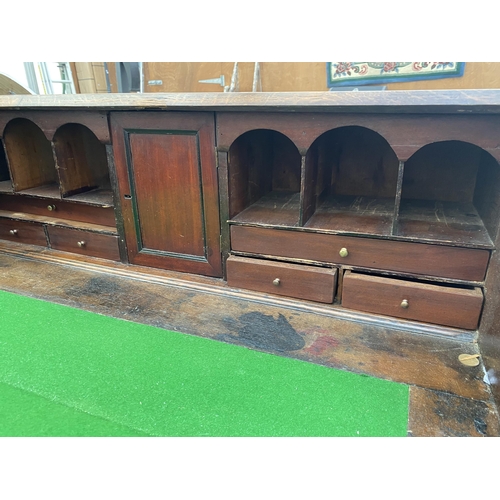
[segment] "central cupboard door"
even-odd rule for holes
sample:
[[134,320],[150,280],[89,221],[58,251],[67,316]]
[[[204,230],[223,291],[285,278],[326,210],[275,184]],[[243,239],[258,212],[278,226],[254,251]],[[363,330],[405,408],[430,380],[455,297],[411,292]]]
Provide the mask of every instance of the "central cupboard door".
[[217,174],[215,158],[214,117],[212,113],[152,112],[116,112],[111,114],[111,126],[114,151],[129,263],[211,276],[221,276],[220,227],[219,219]]

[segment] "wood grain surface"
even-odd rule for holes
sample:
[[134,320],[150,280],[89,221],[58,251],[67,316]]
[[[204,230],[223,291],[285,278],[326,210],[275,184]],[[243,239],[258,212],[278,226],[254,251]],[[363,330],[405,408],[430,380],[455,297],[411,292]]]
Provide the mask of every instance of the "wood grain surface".
[[477,328],[483,304],[483,292],[479,289],[466,289],[448,286],[414,282],[370,275],[360,274],[347,271],[343,278],[342,307],[373,313],[473,330]]
[[119,261],[120,257],[118,245],[118,237],[116,236],[71,228],[48,226],[47,231],[51,248],[59,250],[93,256],[101,258]]
[[235,110],[243,108],[248,111],[255,110],[278,110],[299,111],[358,112],[362,111],[377,112],[393,112],[397,109],[403,113],[421,112],[452,113],[462,114],[466,112],[489,113],[500,114],[500,89],[471,89],[467,90],[389,91],[364,93],[360,92],[298,92],[210,93],[198,92],[194,93],[122,94],[91,94],[40,96],[0,96],[0,108],[9,109],[25,108],[52,109],[62,108],[87,110],[92,109],[127,109],[141,107],[147,109],[191,109],[195,107],[199,110]]
[[[76,203],[66,200],[59,200],[38,198],[20,195],[2,194],[0,197],[0,205],[3,210],[43,216],[51,216],[57,219],[62,219],[89,223],[116,228],[114,212],[111,206],[104,207],[88,205],[83,203]],[[56,209],[49,210],[49,206]]]
[[[345,236],[333,234],[321,234],[302,231],[283,230],[232,225],[231,230],[231,248],[235,251],[272,256],[286,257],[355,267],[364,267],[372,269],[390,270],[427,276],[435,276],[470,281],[483,281],[489,259],[489,250],[460,248],[437,245]],[[348,255],[342,258],[339,253],[342,248],[347,249]]]
[[214,276],[220,276],[222,272],[220,245],[220,229],[216,159],[214,152],[214,124],[213,115],[209,113],[161,113],[152,115],[148,113],[114,113],[111,118],[114,152],[128,254],[131,263]]
[[325,303],[333,303],[337,277],[337,270],[310,266],[298,265],[231,256],[227,260],[227,281],[229,286],[302,299]]
[[47,246],[47,238],[42,224],[33,223],[31,222],[8,219],[1,217],[0,220],[0,239],[35,245]]

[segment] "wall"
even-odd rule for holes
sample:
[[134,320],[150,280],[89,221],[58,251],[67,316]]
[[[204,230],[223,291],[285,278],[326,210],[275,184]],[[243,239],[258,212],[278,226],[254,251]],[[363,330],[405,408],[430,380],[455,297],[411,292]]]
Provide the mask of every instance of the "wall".
[[[199,83],[199,80],[218,78],[224,74],[226,86],[230,84],[234,63],[208,62],[171,63],[143,62],[144,92],[223,92],[223,87],[216,84]],[[326,62],[276,62],[260,62],[262,90],[269,92],[307,91],[327,91]],[[463,77],[413,82],[387,84],[387,90],[422,89],[449,89],[500,88],[500,63],[494,62],[471,62],[466,64]],[[252,90],[254,63],[245,62],[239,63],[240,83],[239,91],[248,92]],[[150,80],[162,80],[162,85],[147,85]]]

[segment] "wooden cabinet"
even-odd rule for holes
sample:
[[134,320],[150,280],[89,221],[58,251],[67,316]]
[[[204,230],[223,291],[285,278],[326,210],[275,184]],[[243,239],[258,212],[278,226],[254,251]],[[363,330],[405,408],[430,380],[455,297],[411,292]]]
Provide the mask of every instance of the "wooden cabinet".
[[[305,266],[326,265],[338,267],[340,278],[338,307],[472,330],[477,328],[483,304],[483,287],[500,220],[498,196],[500,189],[500,154],[497,146],[500,135],[500,120],[490,116],[428,116],[416,114],[370,114],[341,112],[336,114],[222,113],[218,116],[218,145],[227,161],[228,221],[230,228],[230,254],[246,258],[254,257]],[[228,283],[245,287],[246,281],[240,272],[236,280],[234,267],[228,259]],[[396,290],[411,290],[412,306],[402,311]]]
[[217,179],[214,149],[214,114],[207,113],[111,113],[111,121],[116,165],[129,262],[137,264],[213,276],[221,276],[220,231]]
[[[13,111],[0,113],[0,131],[2,135],[2,147],[0,153],[0,225],[16,232],[14,237],[4,237],[13,241],[38,245],[74,253],[81,253],[119,261],[118,236],[108,158],[110,138],[106,115],[98,112],[79,112],[67,111]],[[83,249],[76,244],[61,244],[62,236],[74,232],[77,236],[82,230],[87,235],[85,239],[92,243]],[[93,241],[113,241],[111,251],[101,251]]]
[[201,96],[195,94],[80,97],[47,106],[33,97],[0,109],[0,240],[30,244],[88,257],[225,279],[230,287],[325,304],[333,311],[360,311],[412,321],[474,331],[480,324],[483,305],[495,291],[485,286],[500,227],[500,102],[495,95],[479,96],[473,93],[429,94],[381,93],[373,96],[331,93],[304,95],[244,94]]

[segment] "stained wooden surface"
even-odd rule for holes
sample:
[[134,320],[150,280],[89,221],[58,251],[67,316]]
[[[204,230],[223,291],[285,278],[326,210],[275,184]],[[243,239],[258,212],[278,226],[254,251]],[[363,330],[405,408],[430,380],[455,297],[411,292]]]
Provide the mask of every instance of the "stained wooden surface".
[[204,256],[204,245],[202,227],[202,202],[200,190],[201,179],[198,170],[198,155],[195,135],[189,135],[133,133],[130,137],[130,149],[133,160],[133,170],[135,191],[134,196],[140,228],[141,248],[197,256]]
[[102,258],[119,261],[120,257],[118,245],[118,237],[112,235],[96,233],[88,231],[70,228],[48,226],[47,231],[51,248],[59,250],[93,256]]
[[78,124],[67,124],[58,129],[53,140],[54,149],[61,186],[61,195],[65,197],[98,188],[110,188],[105,146],[99,142],[97,138],[90,129]]
[[[346,272],[343,278],[342,307],[368,312],[461,328],[473,330],[477,328],[483,302],[483,292],[479,289],[466,289],[412,282],[390,278]],[[401,305],[406,301],[406,308]]]
[[[401,200],[399,215],[394,234],[400,236],[425,241],[438,241],[445,242],[451,245],[481,248],[494,248],[493,242],[475,206],[470,202],[451,202],[416,200]],[[494,209],[496,205],[491,205],[489,209]]]
[[4,140],[6,152],[11,171],[14,190],[19,191],[34,187],[41,186],[54,183],[58,181],[51,145],[39,127],[29,120],[23,119],[17,119],[10,122],[6,128],[4,134]]
[[289,226],[293,227],[298,225],[300,220],[300,193],[274,191],[259,199],[236,215],[230,220],[243,223],[253,223],[263,225]]
[[[63,219],[90,223],[112,227],[116,227],[114,212],[112,207],[93,206],[80,203],[75,203],[65,200],[58,200],[37,198],[19,195],[9,195],[5,194],[0,196],[0,209],[9,211],[46,216],[51,216],[58,219]],[[52,211],[48,209],[48,206],[55,207]]]
[[375,235],[391,235],[395,200],[390,198],[383,198],[356,196],[331,196],[323,198],[312,215],[304,226],[311,229],[318,229],[342,231],[352,233],[357,233]]
[[[409,114],[404,106],[385,113],[379,107],[377,115],[371,114],[361,105],[356,108],[346,107],[330,108],[325,104],[321,112],[313,107],[304,108],[304,113],[273,113],[276,109],[269,105],[267,113],[229,113],[219,112],[218,117],[218,145],[221,150],[227,150],[236,138],[248,131],[263,128],[279,131],[295,143],[301,154],[305,154],[312,144],[325,133],[341,127],[362,127],[378,134],[387,141],[399,160],[405,161],[426,145],[437,142],[454,141],[463,141],[481,147],[495,158],[500,161],[500,151],[498,139],[500,132],[500,123],[497,117],[476,115],[445,116],[437,114],[434,110],[427,110],[430,115]],[[373,101],[381,104],[385,99],[376,97]],[[304,95],[303,100],[304,105],[311,96]],[[449,113],[453,113],[453,108],[449,107]],[[430,104],[433,96],[428,95]],[[396,93],[396,97],[403,97]]]
[[[485,369],[487,376],[491,384],[491,389],[497,405],[500,405],[500,256],[498,251],[494,251],[488,269],[485,285],[485,303],[479,330],[478,342],[484,361]],[[498,234],[494,244],[499,248],[500,242]]]
[[[486,250],[461,248],[405,242],[352,237],[333,234],[320,234],[301,231],[282,230],[254,227],[246,227],[234,225],[231,229],[231,244],[233,250],[243,252],[308,260],[350,266],[358,266],[374,269],[389,270],[422,275],[442,277],[470,281],[480,281],[484,279],[490,252]],[[349,251],[347,257],[340,257],[339,252],[343,247]]]
[[152,115],[143,113],[112,114],[112,126],[114,142],[114,151],[127,245],[130,262],[149,266],[217,276],[222,274],[221,261],[216,161],[214,153],[214,128],[213,115],[208,113],[165,113]]
[[189,110],[195,107],[199,110],[236,110],[243,108],[247,111],[256,110],[278,110],[318,112],[393,112],[397,109],[401,113],[423,112],[452,113],[476,112],[481,113],[500,113],[500,89],[469,90],[408,91],[358,92],[309,92],[201,93],[115,94],[91,94],[40,96],[0,96],[0,108],[11,109],[21,108],[46,109],[55,109],[62,108],[87,110],[92,109],[128,109],[140,107],[147,109],[165,109]]
[[283,192],[296,193],[300,192],[301,176],[301,157],[293,143],[285,136],[275,131],[262,130],[254,130],[244,134],[233,143],[228,154],[228,168],[230,207],[230,216],[233,217],[246,208],[270,193],[279,193]]
[[32,109],[28,110],[18,109],[10,111],[4,111],[0,112],[0,135],[5,133],[5,126],[12,120],[16,118],[23,118],[29,120],[38,126],[43,132],[48,140],[52,140],[57,130],[62,126],[69,123],[77,123],[85,126],[93,132],[102,143],[110,143],[110,135],[106,113],[100,112],[98,110],[90,111],[84,108],[81,112],[66,108],[62,111],[38,110]]
[[47,240],[43,226],[39,224],[23,221],[0,218],[0,239],[29,244],[45,246],[47,245]]
[[117,234],[117,229],[112,227],[96,224],[70,220],[60,219],[53,216],[37,215],[21,212],[15,212],[4,210],[0,210],[0,218],[22,221],[36,222],[47,225],[66,227],[71,227],[96,232],[100,232],[108,234]]
[[461,397],[445,392],[429,390],[419,387],[411,386],[410,391],[410,403],[408,435],[415,437],[499,437],[500,431],[497,408],[494,404],[488,401],[478,401]]
[[231,256],[226,262],[228,286],[247,289],[273,294],[325,303],[333,303],[337,277],[337,269],[316,268],[312,266],[297,265]]

